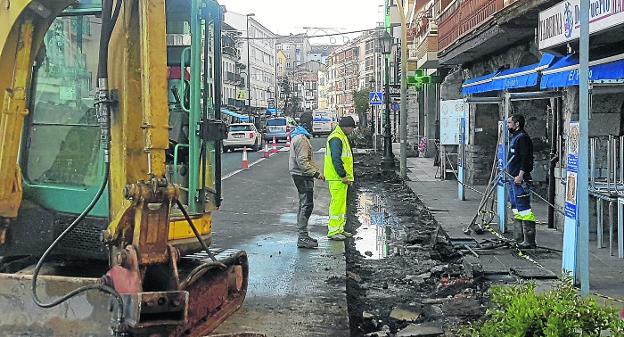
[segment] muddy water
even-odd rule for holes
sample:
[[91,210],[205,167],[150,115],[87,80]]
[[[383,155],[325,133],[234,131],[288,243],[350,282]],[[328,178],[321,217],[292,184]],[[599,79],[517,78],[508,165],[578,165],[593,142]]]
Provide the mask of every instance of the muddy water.
[[355,233],[355,249],[366,259],[382,259],[397,251],[397,247],[391,243],[398,240],[400,236],[400,225],[395,217],[389,213],[386,207],[384,198],[372,190],[365,189],[358,192],[357,201],[356,215],[360,224]]

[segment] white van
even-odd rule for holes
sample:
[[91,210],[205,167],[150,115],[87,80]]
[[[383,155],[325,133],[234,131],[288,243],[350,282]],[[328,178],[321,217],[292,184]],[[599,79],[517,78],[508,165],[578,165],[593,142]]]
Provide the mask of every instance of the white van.
[[332,132],[336,125],[336,119],[334,114],[329,112],[322,111],[313,112],[313,121],[312,125],[313,129],[313,136],[316,137],[323,135],[328,135]]

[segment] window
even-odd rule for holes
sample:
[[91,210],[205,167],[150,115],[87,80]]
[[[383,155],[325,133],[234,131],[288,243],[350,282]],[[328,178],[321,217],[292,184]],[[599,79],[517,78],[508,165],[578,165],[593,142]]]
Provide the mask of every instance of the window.
[[249,131],[253,131],[251,127],[251,125],[233,125],[229,126],[229,132],[236,132]]
[[[99,130],[94,105],[94,80],[92,76],[97,73],[97,62],[88,63],[84,61],[98,59],[98,44],[87,44],[83,36],[72,36],[71,26],[87,24],[90,31],[98,31],[96,27],[100,25],[100,20],[92,16],[58,17],[52,24],[44,39],[44,45],[41,49],[42,61],[35,70],[33,77],[34,98],[31,107],[30,123],[27,132],[28,146],[24,154],[26,162],[25,168],[27,179],[34,183],[54,184],[76,186],[94,186],[98,180],[98,166],[100,155]],[[80,43],[84,48],[78,48]]]

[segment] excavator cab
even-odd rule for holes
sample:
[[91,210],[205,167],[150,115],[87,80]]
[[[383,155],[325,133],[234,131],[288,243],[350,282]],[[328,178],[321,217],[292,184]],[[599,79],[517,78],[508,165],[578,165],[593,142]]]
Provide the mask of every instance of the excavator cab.
[[0,70],[11,75],[0,80],[4,92],[0,94],[4,116],[0,121],[0,188],[0,312],[0,329],[11,334],[48,335],[133,336],[199,336],[210,332],[241,305],[246,291],[248,270],[246,253],[234,250],[208,249],[212,240],[212,214],[221,204],[220,144],[227,130],[221,121],[221,41],[222,7],[214,0],[68,0],[34,1],[20,0],[0,9],[0,18],[9,22],[8,28],[0,28]]

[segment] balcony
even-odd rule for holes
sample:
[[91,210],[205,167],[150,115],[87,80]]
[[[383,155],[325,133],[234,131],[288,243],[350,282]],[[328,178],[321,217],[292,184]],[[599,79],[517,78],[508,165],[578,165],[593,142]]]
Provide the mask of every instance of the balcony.
[[435,20],[431,18],[431,8],[423,13],[419,19],[417,19],[417,24],[412,30],[412,34],[413,38],[408,50],[411,66],[415,65],[417,69],[433,69],[437,68],[439,64],[438,59],[438,48],[439,44],[438,35],[438,27]]
[[243,81],[242,75],[227,71],[226,73],[225,71],[224,81],[231,84],[241,84]]
[[[468,34],[493,18],[493,15],[503,9],[505,4],[505,0],[466,0],[462,1],[456,0],[452,2],[443,10],[438,18],[439,26],[439,48],[441,52],[445,50],[462,37]],[[512,2],[507,0],[507,3]]]

